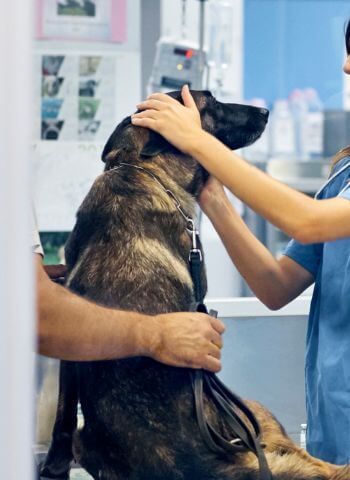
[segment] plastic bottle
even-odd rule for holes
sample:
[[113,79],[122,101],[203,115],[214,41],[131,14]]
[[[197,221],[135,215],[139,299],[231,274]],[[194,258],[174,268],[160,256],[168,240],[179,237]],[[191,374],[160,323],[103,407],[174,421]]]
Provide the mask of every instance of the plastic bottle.
[[305,99],[305,96],[303,91],[299,89],[294,89],[291,93],[289,97],[289,106],[293,117],[295,134],[295,151],[296,159],[300,161],[308,160],[309,156],[309,153],[306,147],[305,138],[303,134],[306,122],[307,122],[308,109],[308,105]]
[[304,449],[306,449],[306,436],[307,424],[303,423],[300,426],[300,447]]
[[318,159],[322,157],[323,153],[324,120],[324,116],[323,105],[316,90],[312,88],[304,89],[304,96],[308,109],[301,132],[301,141],[304,149],[307,153],[308,157]]
[[296,146],[295,123],[287,100],[283,99],[279,99],[275,101],[271,117],[270,138],[270,146],[271,156],[274,158],[292,160],[290,159],[295,159],[296,155],[295,146]]

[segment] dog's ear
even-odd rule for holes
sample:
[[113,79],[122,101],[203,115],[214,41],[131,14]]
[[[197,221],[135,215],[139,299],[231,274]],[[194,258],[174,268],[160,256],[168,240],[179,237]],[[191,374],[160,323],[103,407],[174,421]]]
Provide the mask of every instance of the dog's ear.
[[141,151],[141,155],[149,157],[155,156],[160,154],[171,153],[175,154],[180,152],[160,135],[156,132],[150,131],[149,139]]

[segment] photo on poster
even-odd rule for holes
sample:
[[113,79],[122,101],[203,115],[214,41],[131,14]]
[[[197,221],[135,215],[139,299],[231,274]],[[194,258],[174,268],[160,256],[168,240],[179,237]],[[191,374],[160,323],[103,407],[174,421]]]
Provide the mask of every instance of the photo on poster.
[[94,79],[88,79],[86,80],[84,79],[79,81],[79,96],[82,97],[95,97],[97,92],[97,89],[100,83],[101,82]]
[[95,116],[99,107],[101,100],[97,99],[92,99],[81,97],[79,99],[79,120],[89,120],[94,119]]
[[53,97],[57,97],[60,93],[62,85],[64,81],[64,77],[50,76],[43,76],[42,79],[42,93],[41,93],[43,98],[49,97],[51,98]]
[[63,102],[63,99],[58,99],[52,98],[48,99],[44,98],[42,99],[41,108],[41,118],[44,119],[57,119],[59,115]]
[[78,133],[80,142],[81,141],[91,141],[95,140],[96,135],[98,132],[101,122],[102,121],[96,120],[80,120],[79,123],[79,133]]
[[43,55],[42,60],[42,75],[47,75],[51,76],[54,75],[58,75],[60,69],[64,60],[65,56],[61,55],[57,56],[53,55]]
[[101,56],[82,56],[80,57],[79,66],[79,72],[80,76],[90,76],[95,75],[98,69],[101,62]]
[[36,0],[37,10],[37,17],[36,37],[40,39],[46,38],[72,40],[79,40],[107,42],[126,42],[126,0]]
[[58,140],[59,138],[60,133],[64,124],[63,120],[54,121],[46,120],[42,120],[41,127],[41,139],[44,140]]
[[96,13],[96,0],[57,0],[57,15],[68,16],[76,16],[91,17],[95,17]]

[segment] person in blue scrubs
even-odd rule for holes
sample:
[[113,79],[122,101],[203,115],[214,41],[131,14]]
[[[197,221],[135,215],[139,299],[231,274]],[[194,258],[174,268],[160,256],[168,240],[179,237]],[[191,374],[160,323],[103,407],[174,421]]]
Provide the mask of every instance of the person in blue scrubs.
[[[310,273],[315,280],[315,284],[309,318],[307,337],[305,374],[306,378],[307,436],[307,449],[313,456],[338,464],[350,463],[350,237],[334,241],[304,245],[293,240],[289,243],[284,254]],[[350,200],[350,157],[345,157],[337,163],[328,182],[317,194],[318,200],[338,197],[342,197]]]
[[[279,309],[295,298],[315,282],[308,327],[306,356],[307,448],[312,455],[336,464],[350,464],[350,146],[337,154],[329,180],[313,199],[282,184],[248,163],[201,129],[198,111],[187,86],[182,89],[183,105],[163,93],[154,94],[137,106],[141,111],[132,117],[132,124],[149,128],[159,133],[181,150],[197,159],[212,175],[201,193],[199,200],[202,209],[210,219],[220,236],[233,262],[258,298],[271,309]],[[230,189],[234,194],[258,213],[293,238],[281,258],[277,259],[254,237],[228,199],[221,184]],[[347,56],[343,69],[346,74],[350,74],[350,20],[347,26],[345,37]]]

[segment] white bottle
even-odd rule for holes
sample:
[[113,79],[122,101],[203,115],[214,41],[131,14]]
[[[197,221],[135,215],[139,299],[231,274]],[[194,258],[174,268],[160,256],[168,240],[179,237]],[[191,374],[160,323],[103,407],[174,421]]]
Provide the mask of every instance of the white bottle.
[[301,427],[300,432],[300,447],[304,449],[306,449],[306,436],[307,424],[303,423],[300,427]]
[[278,159],[286,159],[288,160],[295,159],[296,154],[295,149],[296,142],[295,125],[293,117],[289,107],[288,101],[284,99],[279,99],[275,101],[271,117],[270,143],[271,157]]
[[299,89],[294,89],[291,93],[289,97],[289,102],[290,110],[293,116],[295,132],[295,152],[297,160],[304,161],[309,159],[309,153],[306,147],[303,134],[305,126],[307,120],[308,110],[308,104],[305,99],[305,96],[303,91]]
[[323,106],[316,90],[311,88],[309,88],[304,90],[304,95],[308,108],[307,114],[305,118],[303,127],[301,133],[301,140],[304,150],[306,151],[309,158],[322,158],[323,152],[324,122],[324,117]]

